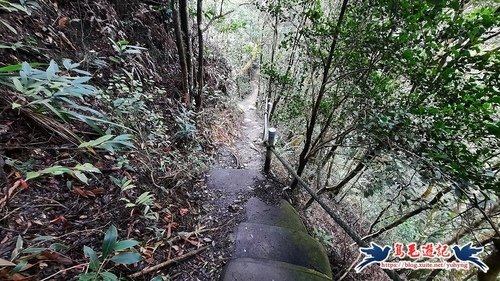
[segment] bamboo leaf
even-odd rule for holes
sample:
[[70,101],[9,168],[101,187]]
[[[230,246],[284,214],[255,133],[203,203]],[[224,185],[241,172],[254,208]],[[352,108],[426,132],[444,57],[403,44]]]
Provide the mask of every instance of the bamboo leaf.
[[102,253],[105,258],[111,254],[116,244],[118,236],[117,230],[115,226],[111,225],[109,229],[107,231],[104,238],[102,248]]

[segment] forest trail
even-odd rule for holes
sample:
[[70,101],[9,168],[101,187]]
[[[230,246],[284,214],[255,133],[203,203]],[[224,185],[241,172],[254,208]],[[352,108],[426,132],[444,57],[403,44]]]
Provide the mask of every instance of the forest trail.
[[251,81],[251,93],[245,98],[238,103],[238,107],[243,111],[244,117],[238,140],[235,144],[234,148],[240,159],[240,168],[259,170],[262,168],[263,162],[262,153],[263,155],[262,136],[263,129],[262,122],[258,116],[256,106],[259,90],[257,78]]
[[238,141],[234,145],[235,154],[240,160],[238,169],[216,168],[209,173],[207,180],[207,189],[217,194],[211,202],[215,216],[221,217],[234,216],[233,221],[227,235],[229,242],[224,252],[230,257],[219,278],[224,281],[269,279],[286,281],[315,280],[331,280],[332,275],[326,251],[321,244],[309,235],[297,212],[288,202],[282,199],[282,186],[262,174],[263,156],[262,136],[263,129],[256,110],[256,104],[258,96],[258,82],[254,78],[251,84],[252,91],[249,96],[238,103],[238,107],[242,110],[244,115]]

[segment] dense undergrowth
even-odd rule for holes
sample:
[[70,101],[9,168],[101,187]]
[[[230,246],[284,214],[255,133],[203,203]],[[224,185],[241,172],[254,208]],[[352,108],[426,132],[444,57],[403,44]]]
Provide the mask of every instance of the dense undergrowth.
[[[191,196],[198,177],[210,161],[216,142],[231,139],[217,119],[221,115],[233,116],[232,109],[222,106],[227,100],[226,87],[229,69],[216,52],[205,57],[206,74],[203,110],[197,111],[179,102],[181,84],[172,30],[164,9],[137,1],[23,1],[23,5],[0,0],[0,169],[0,185],[3,189],[0,224],[0,280],[70,280],[78,276],[82,280],[115,280],[202,245],[202,236],[196,234],[204,227],[196,221],[198,209]],[[167,280],[167,272],[156,280]],[[153,272],[144,275],[147,281]]]

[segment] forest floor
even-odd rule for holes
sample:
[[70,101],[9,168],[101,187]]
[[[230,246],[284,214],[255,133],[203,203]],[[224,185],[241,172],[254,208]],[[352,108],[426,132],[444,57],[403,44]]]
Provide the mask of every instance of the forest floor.
[[[176,275],[174,261],[198,257],[191,254],[204,247],[212,245],[212,235],[215,231],[202,216],[205,212],[202,202],[205,170],[213,164],[219,147],[231,143],[238,128],[239,116],[228,95],[230,84],[229,69],[223,58],[216,54],[206,58],[206,87],[208,94],[201,112],[178,102],[180,80],[174,53],[175,45],[168,27],[163,27],[161,13],[140,1],[85,1],[45,2],[30,14],[18,12],[0,13],[0,36],[4,45],[22,44],[20,48],[0,48],[0,57],[3,79],[0,88],[0,211],[0,280],[76,280],[86,274],[103,274],[97,279],[115,275],[133,280],[149,280],[157,275],[163,281]],[[102,114],[108,123],[99,124],[105,133],[96,132],[83,121],[62,117],[40,107],[35,114],[30,106],[30,97],[7,84],[20,73],[18,68],[7,70],[25,60],[44,73],[52,59],[63,69],[62,62],[66,57],[81,64],[80,68],[89,74],[89,84],[97,88],[92,96],[71,99],[78,104]],[[130,134],[133,147],[111,151],[100,148],[88,149],[79,147],[65,138],[67,132],[75,134],[83,141],[92,141],[105,134]],[[142,261],[127,265],[116,264],[109,259],[124,252],[123,248],[104,256],[105,236],[114,225],[118,240],[132,239],[138,242],[125,251],[140,254]],[[85,163],[91,164],[93,172],[85,171],[86,182],[81,182],[82,174],[68,173],[67,167],[75,167]],[[118,44],[125,48],[143,47],[140,52],[128,54],[116,51]],[[95,253],[98,267],[92,269],[89,263],[90,247]],[[75,78],[78,74],[58,69],[55,74]],[[27,174],[46,171],[34,179],[27,180]],[[173,262],[162,266],[160,271],[151,269],[167,261]],[[139,198],[147,194],[147,200],[137,204]],[[121,101],[128,106],[125,110],[117,106]],[[144,269],[152,270],[141,274]],[[20,104],[15,110],[13,104]]]

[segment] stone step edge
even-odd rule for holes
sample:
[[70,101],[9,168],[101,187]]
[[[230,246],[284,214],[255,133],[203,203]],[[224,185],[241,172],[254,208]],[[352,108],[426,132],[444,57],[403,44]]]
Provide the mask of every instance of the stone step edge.
[[297,265],[279,261],[269,259],[261,258],[234,258],[229,260],[228,264],[231,262],[246,262],[253,263],[265,266],[281,267],[282,268],[300,271],[301,272],[311,274],[324,279],[329,280],[333,280],[333,277],[329,277],[329,276],[325,274],[309,268]]
[[[324,249],[324,246],[316,239],[307,232],[303,232],[303,231],[291,228],[280,226],[255,222],[250,222],[244,221],[237,225],[235,229],[235,233],[236,235],[239,228],[244,226],[245,225],[250,225],[261,226],[265,228],[268,227],[277,229],[282,232],[295,233],[298,235],[302,236],[306,239],[314,241],[316,244],[320,245],[320,247]],[[236,236],[235,234],[235,240],[236,238],[237,234]]]
[[[303,238],[311,241],[321,248],[324,254],[327,261],[329,261],[328,255],[324,246],[316,239],[312,236],[306,232],[299,231],[297,230],[293,230],[289,228],[271,225],[257,223],[247,222],[242,222],[237,226],[235,234],[235,238],[234,242],[236,245],[238,236],[239,229],[247,225],[259,226],[265,228],[273,228],[278,230],[282,232],[299,235]],[[255,258],[272,261],[275,261],[275,260],[259,257],[255,257]],[[276,261],[287,264],[294,265],[290,263],[280,261]],[[312,270],[316,272],[321,272],[310,268],[307,269]],[[331,272],[331,264],[329,267],[330,274]],[[295,265],[300,267],[307,268],[300,265]],[[326,275],[326,273],[320,273]],[[242,256],[238,258],[243,258]]]

